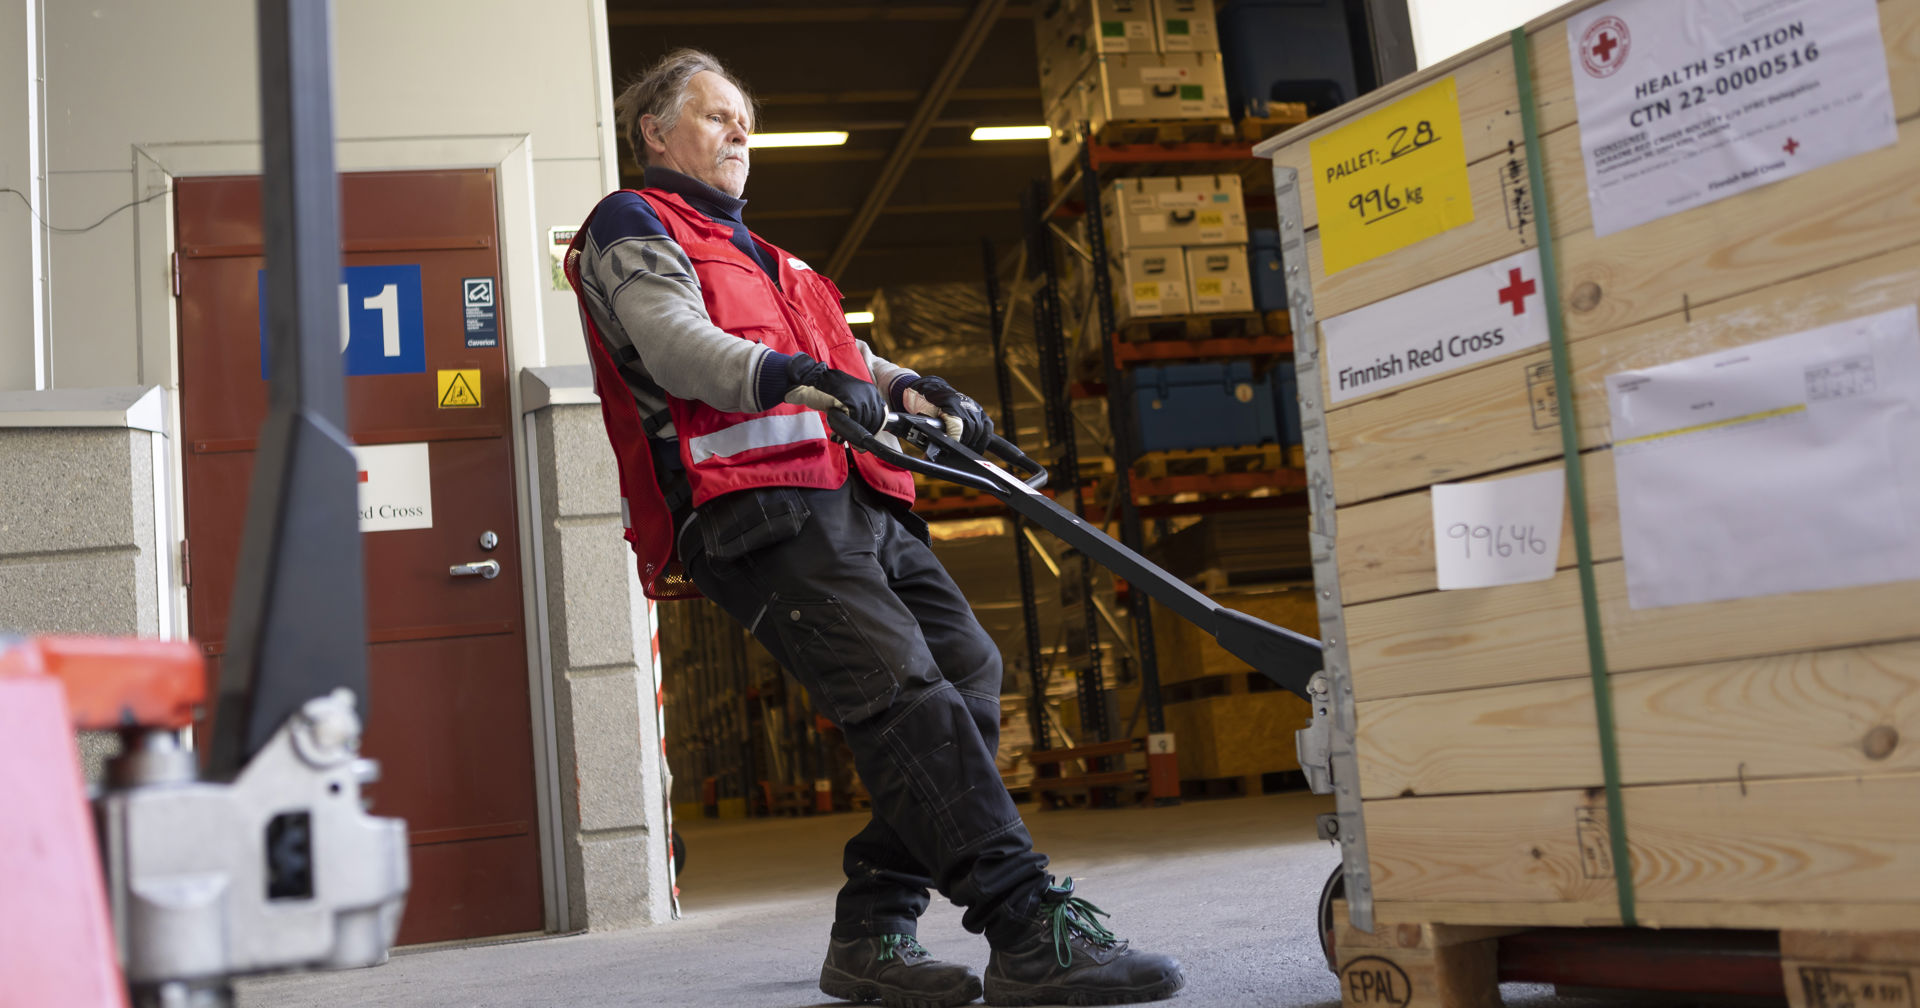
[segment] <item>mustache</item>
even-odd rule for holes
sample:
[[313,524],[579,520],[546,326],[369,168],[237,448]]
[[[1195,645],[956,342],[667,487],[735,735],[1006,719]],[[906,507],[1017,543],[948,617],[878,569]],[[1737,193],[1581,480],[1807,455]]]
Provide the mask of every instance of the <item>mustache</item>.
[[716,155],[716,166],[722,165],[730,157],[739,157],[743,162],[747,162],[749,148],[745,145],[726,145]]

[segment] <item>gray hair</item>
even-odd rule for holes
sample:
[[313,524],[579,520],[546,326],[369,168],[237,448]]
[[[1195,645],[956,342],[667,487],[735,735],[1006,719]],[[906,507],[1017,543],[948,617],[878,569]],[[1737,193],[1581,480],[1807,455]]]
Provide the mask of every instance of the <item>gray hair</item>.
[[627,86],[615,100],[614,111],[616,124],[638,163],[644,168],[650,160],[641,128],[642,117],[652,115],[657,119],[661,135],[671,131],[690,97],[689,85],[692,78],[702,71],[715,73],[739,89],[747,104],[750,121],[756,116],[753,101],[744,84],[710,54],[693,48],[680,48],[666,54]]

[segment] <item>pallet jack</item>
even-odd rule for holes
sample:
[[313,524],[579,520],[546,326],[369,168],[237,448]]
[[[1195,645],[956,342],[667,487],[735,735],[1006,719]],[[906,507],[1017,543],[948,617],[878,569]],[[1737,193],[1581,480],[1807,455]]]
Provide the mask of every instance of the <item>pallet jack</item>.
[[[269,405],[259,436],[225,654],[202,761],[186,735],[209,692],[200,647],[188,641],[0,637],[0,970],[0,1004],[73,1008],[225,1008],[233,1003],[231,979],[247,974],[383,963],[397,932],[409,882],[408,833],[401,819],[369,815],[360,790],[377,772],[358,752],[366,683],[366,616],[354,460],[345,422],[344,377],[336,338],[340,247],[331,108],[331,17],[327,0],[258,0]],[[89,823],[74,743],[74,730],[118,731],[123,743]]]

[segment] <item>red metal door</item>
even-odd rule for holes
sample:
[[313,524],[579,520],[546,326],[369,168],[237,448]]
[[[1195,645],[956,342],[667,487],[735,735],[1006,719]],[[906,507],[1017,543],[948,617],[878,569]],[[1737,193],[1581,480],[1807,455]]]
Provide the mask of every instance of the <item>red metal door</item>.
[[[485,170],[342,175],[343,313],[353,327],[346,384],[350,433],[361,456],[363,546],[367,587],[370,696],[363,750],[381,763],[382,779],[370,788],[375,812],[406,818],[412,837],[412,887],[398,940],[406,944],[541,930],[543,912],[506,365],[497,319],[479,301],[498,308],[493,176]],[[183,178],[176,183],[181,384],[192,629],[215,668],[222,654],[255,446],[268,395],[260,336],[261,236],[258,178]],[[452,576],[450,566],[484,560],[498,561],[498,577]]]

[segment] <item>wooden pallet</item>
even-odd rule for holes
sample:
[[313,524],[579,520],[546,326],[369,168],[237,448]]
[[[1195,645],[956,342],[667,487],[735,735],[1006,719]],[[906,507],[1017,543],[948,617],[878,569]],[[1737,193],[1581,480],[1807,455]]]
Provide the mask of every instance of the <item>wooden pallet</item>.
[[1268,107],[1269,115],[1264,117],[1245,117],[1237,125],[1237,133],[1241,139],[1257,143],[1294,126],[1305,123],[1310,117],[1306,103],[1287,103],[1269,102]]
[[1116,120],[1105,123],[1094,135],[1094,144],[1105,147],[1148,144],[1222,143],[1237,140],[1239,136],[1233,123],[1226,119],[1177,119],[1173,120]]
[[1305,776],[1296,770],[1282,770],[1272,772],[1203,779],[1181,779],[1181,798],[1195,800],[1215,798],[1246,797],[1303,790],[1307,787]]
[[1162,684],[1162,703],[1170,704],[1221,696],[1237,696],[1279,689],[1267,676],[1257,672],[1248,672],[1195,677]]
[[[1532,931],[1524,926],[1417,922],[1395,914],[1393,906],[1375,904],[1375,929],[1363,932],[1351,924],[1345,899],[1333,902],[1333,952],[1344,1008],[1497,1008],[1501,1003],[1498,974],[1500,940]],[[1920,931],[1787,930],[1777,931],[1782,986],[1789,1008],[1914,1008],[1920,999]]]
[[1133,462],[1132,469],[1137,476],[1149,479],[1157,479],[1178,476],[1215,476],[1232,473],[1264,472],[1281,468],[1285,457],[1284,447],[1273,444],[1251,446],[1173,450],[1144,453]]
[[1209,595],[1258,588],[1285,587],[1311,587],[1311,570],[1308,565],[1278,568],[1268,567],[1249,569],[1233,568],[1229,569],[1213,568],[1204,569],[1185,579],[1191,586]]
[[1859,932],[1790,930],[1779,933],[1789,1008],[1913,1008],[1920,1003],[1920,931]]
[[[1129,343],[1140,343],[1152,341],[1186,341],[1191,342],[1230,339],[1253,339],[1269,333],[1269,319],[1262,313],[1254,312],[1190,315],[1163,318],[1151,317],[1131,319],[1119,324],[1119,340]],[[1279,314],[1284,321],[1285,312],[1266,314]]]

